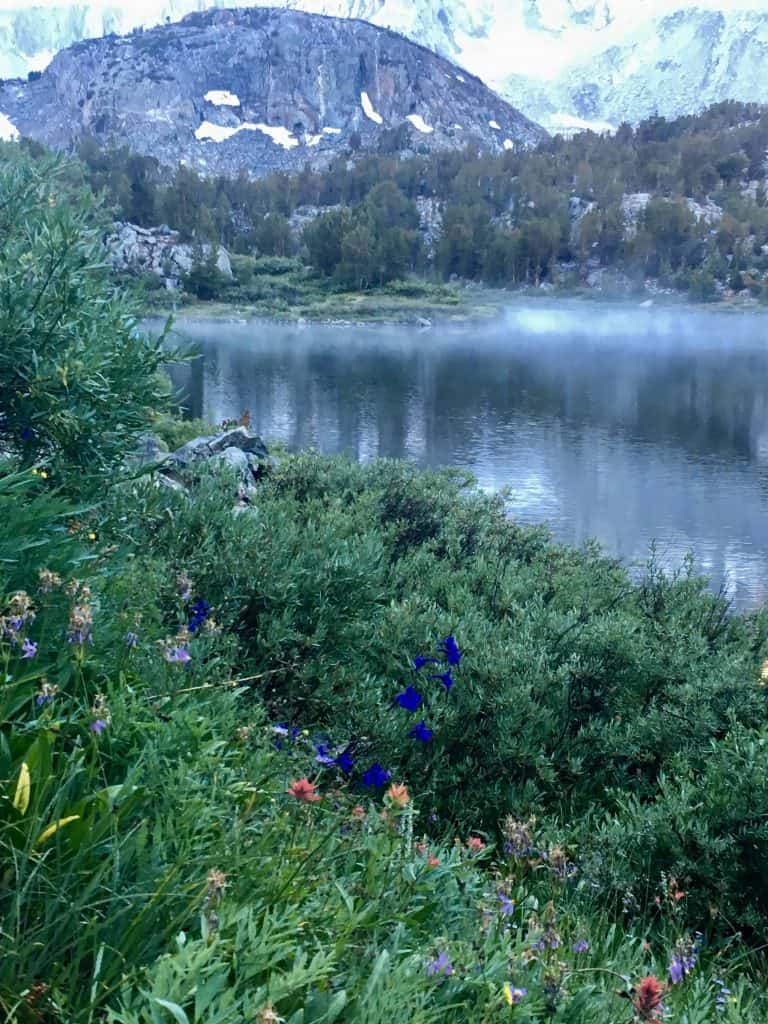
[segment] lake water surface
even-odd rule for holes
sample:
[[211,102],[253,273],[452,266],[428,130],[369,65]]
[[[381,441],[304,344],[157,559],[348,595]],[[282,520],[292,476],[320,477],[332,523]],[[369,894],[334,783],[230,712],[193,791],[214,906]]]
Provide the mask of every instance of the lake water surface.
[[250,410],[252,426],[266,438],[280,439],[293,449],[313,446],[325,452],[344,451],[363,461],[380,456],[409,458],[424,466],[458,465],[470,469],[484,488],[510,488],[509,512],[523,522],[547,523],[557,537],[572,544],[593,537],[628,563],[644,563],[653,540],[665,565],[678,566],[689,550],[716,587],[724,583],[739,607],[752,607],[768,599],[768,317],[701,311],[616,310],[577,304],[541,305],[517,306],[492,327],[434,328],[331,327],[184,322],[177,326],[182,337],[199,347],[201,358],[172,372],[176,384],[185,392],[190,413],[218,422]]

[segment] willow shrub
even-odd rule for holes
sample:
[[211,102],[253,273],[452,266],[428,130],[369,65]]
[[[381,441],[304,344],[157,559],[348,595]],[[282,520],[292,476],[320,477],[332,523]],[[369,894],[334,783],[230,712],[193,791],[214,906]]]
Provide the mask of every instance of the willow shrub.
[[52,483],[82,495],[86,489],[95,492],[105,473],[112,472],[147,426],[152,415],[168,403],[168,381],[159,371],[163,362],[162,342],[139,330],[137,309],[111,285],[103,242],[102,216],[92,194],[78,185],[76,171],[58,159],[31,160],[14,147],[4,148],[0,168],[0,384],[0,431],[5,445],[14,447],[25,465],[41,465]]
[[[274,720],[309,730],[326,751],[353,759],[352,780],[361,784],[389,774],[409,778],[431,811],[433,829],[456,825],[494,835],[502,817],[538,815],[554,837],[583,839],[577,856],[591,863],[598,821],[611,820],[615,845],[632,844],[638,809],[659,808],[658,837],[669,780],[700,777],[733,730],[752,730],[764,721],[767,697],[759,676],[767,639],[764,615],[732,616],[721,596],[710,594],[688,565],[670,577],[651,564],[640,584],[593,546],[573,551],[554,544],[541,529],[523,529],[505,517],[501,499],[477,493],[463,473],[426,473],[386,460],[365,467],[311,453],[287,458],[260,491],[253,510],[232,515],[232,485],[212,477],[200,483],[192,498],[137,489],[130,542],[168,560],[171,572],[187,569],[241,647],[244,669]],[[755,921],[753,890],[757,874],[746,866],[757,856],[748,842],[714,843],[707,872],[691,871],[692,846],[659,842],[644,860],[629,851],[613,876],[603,862],[584,880],[615,894],[628,883],[651,905],[663,872],[699,880],[700,898],[695,915],[707,900],[732,927]],[[727,816],[716,801],[701,833],[748,829],[748,807]],[[453,667],[439,647],[448,635],[455,637],[463,656]],[[717,875],[745,881],[723,894]],[[696,791],[688,788],[684,798],[695,823]],[[416,671],[415,657],[435,658]]]

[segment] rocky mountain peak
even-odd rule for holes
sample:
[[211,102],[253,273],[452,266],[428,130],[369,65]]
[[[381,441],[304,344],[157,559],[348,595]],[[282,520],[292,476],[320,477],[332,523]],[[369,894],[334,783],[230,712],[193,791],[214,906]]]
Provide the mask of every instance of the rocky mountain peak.
[[184,163],[205,174],[235,174],[242,170],[253,176],[327,165],[341,152],[371,151],[401,153],[476,146],[494,152],[537,143],[546,133],[466,71],[396,33],[359,20],[332,18],[282,8],[218,9],[192,13],[178,23],[80,42],[60,52],[39,77],[5,83],[0,90],[0,111],[19,132],[61,150],[71,150],[88,135],[107,145],[126,145],[169,166]]

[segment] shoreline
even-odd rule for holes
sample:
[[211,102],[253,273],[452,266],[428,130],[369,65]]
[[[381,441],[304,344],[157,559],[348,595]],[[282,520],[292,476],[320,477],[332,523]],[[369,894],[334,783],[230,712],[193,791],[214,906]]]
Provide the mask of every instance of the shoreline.
[[[142,314],[148,320],[172,316],[175,322],[269,323],[292,327],[410,327],[423,330],[485,326],[500,320],[506,311],[538,304],[568,307],[583,306],[594,310],[617,308],[652,314],[656,312],[707,312],[726,316],[743,315],[768,315],[768,306],[749,300],[694,303],[686,298],[668,295],[640,297],[552,291],[542,292],[537,289],[511,291],[473,288],[462,294],[456,307],[427,302],[405,308],[398,308],[384,298],[366,307],[365,316],[351,316],[342,314],[322,316],[310,316],[299,306],[292,310],[277,313],[257,303],[195,300],[168,307],[148,303]],[[357,294],[353,297],[359,304],[376,297]]]

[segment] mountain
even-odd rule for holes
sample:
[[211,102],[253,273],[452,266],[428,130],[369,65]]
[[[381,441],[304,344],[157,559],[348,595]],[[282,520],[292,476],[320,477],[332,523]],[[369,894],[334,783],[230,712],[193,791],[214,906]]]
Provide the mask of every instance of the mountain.
[[[279,6],[327,15],[363,19],[399,32],[470,70],[531,117],[551,129],[613,126],[624,120],[635,122],[656,113],[671,117],[696,110],[722,99],[768,102],[768,77],[762,73],[768,59],[768,6],[761,0],[573,0],[335,0],[285,0]],[[85,2],[18,0],[15,6],[0,11],[0,76],[15,76],[42,69],[57,51],[78,40],[173,21],[190,12],[211,7],[262,7],[276,0],[140,0],[125,6],[92,0]]]
[[0,125],[6,136],[16,131],[58,149],[72,150],[84,136],[156,157],[165,167],[183,163],[205,174],[237,174],[242,168],[254,177],[278,170],[293,171],[327,166],[336,155],[350,151],[403,152],[462,149],[470,142],[491,153],[534,144],[547,134],[476,79],[444,59],[394,33],[362,21],[319,16],[286,9],[258,8],[194,13],[178,22],[146,31],[79,42],[58,53],[44,71],[27,80],[6,81],[0,88]]

